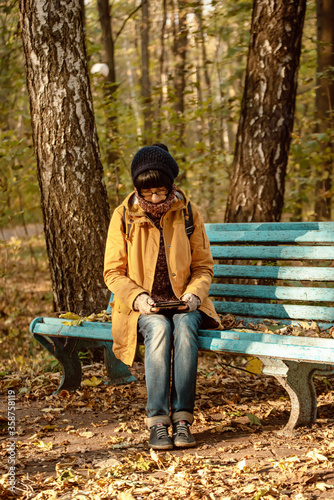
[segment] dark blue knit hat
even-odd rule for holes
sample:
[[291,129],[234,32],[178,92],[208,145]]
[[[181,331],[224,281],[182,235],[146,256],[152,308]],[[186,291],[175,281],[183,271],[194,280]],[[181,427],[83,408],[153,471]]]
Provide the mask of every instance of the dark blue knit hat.
[[167,146],[162,144],[160,145],[145,146],[138,151],[134,157],[131,166],[131,175],[134,183],[138,175],[149,170],[157,170],[166,174],[173,182],[179,172],[179,168],[176,162],[169,152]]

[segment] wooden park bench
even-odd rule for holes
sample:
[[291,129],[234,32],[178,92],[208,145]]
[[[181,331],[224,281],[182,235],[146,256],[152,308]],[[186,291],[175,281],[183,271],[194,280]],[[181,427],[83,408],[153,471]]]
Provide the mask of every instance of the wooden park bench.
[[[222,331],[199,330],[199,345],[201,350],[223,353],[235,353],[259,358],[263,364],[263,373],[274,376],[288,392],[291,402],[290,419],[282,432],[289,433],[298,425],[310,425],[315,422],[317,411],[317,398],[313,382],[313,375],[331,375],[334,370],[334,338],[311,337],[262,333],[260,326],[276,324],[276,328],[291,325],[297,325],[304,321],[316,322],[319,328],[328,331],[334,324],[334,222],[252,223],[205,224],[215,262],[213,283],[210,290],[217,312],[222,315],[233,315],[237,324],[242,321],[242,328],[226,329]],[[83,348],[105,347],[106,365],[110,381],[115,384],[128,383],[135,380],[127,366],[115,358],[112,349],[111,322],[84,321],[78,326],[68,325],[66,319],[41,317],[33,320],[30,327],[33,337],[55,356],[62,366],[62,378],[57,392],[63,389],[73,390],[79,387],[81,382],[81,364],[78,354]]]

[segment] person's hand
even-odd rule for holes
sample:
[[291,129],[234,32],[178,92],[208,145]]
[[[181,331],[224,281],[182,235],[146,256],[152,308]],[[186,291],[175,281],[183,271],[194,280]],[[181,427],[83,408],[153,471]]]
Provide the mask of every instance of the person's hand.
[[196,310],[200,307],[201,303],[201,302],[200,298],[195,295],[191,293],[185,293],[181,298],[186,304],[188,307],[188,311],[191,312]]
[[154,301],[148,294],[144,293],[143,293],[139,295],[138,295],[134,301],[133,305],[133,309],[140,312],[141,314],[145,315],[149,315],[154,313],[154,311],[152,311],[152,306],[154,305]]

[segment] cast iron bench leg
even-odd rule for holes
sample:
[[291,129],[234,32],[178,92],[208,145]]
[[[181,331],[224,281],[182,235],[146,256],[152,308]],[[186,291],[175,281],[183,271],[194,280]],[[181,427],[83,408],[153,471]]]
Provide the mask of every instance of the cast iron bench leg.
[[55,394],[59,393],[62,389],[72,391],[81,386],[81,363],[76,348],[78,341],[76,338],[69,338],[61,339],[57,337],[48,337],[53,342],[49,342],[48,338],[38,334],[34,334],[34,338],[39,342],[58,360],[61,365],[62,371],[62,378]]
[[332,374],[332,369],[327,365],[313,363],[278,360],[261,358],[262,362],[265,364],[264,373],[275,376],[288,393],[290,397],[291,407],[290,418],[284,429],[277,434],[286,435],[292,434],[294,430],[297,426],[310,426],[315,422],[317,415],[317,396],[313,381],[313,376],[317,373],[324,375]]
[[112,342],[104,342],[105,352],[105,363],[111,383],[117,385],[125,384],[138,380],[131,373],[127,366],[114,355],[112,348]]

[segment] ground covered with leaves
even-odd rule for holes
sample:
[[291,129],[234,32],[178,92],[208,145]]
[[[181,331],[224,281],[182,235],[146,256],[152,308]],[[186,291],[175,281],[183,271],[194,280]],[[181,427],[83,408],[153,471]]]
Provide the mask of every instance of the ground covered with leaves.
[[[61,376],[54,359],[31,338],[28,329],[32,318],[52,312],[51,289],[43,237],[36,237],[29,240],[13,239],[1,244],[0,363],[0,473],[0,498],[45,499],[115,499],[119,500],[200,498],[205,500],[276,499],[334,499],[334,395],[332,379],[317,378],[315,382],[318,398],[318,418],[312,428],[299,428],[293,436],[283,436],[280,432],[289,419],[290,403],[288,395],[274,378],[250,373],[238,368],[248,369],[252,362],[248,359],[201,353],[199,361],[198,384],[195,419],[192,430],[198,444],[195,449],[164,452],[149,451],[148,432],[145,426],[146,390],[142,363],[136,362],[132,370],[138,381],[124,386],[108,386],[105,366],[94,354],[83,354],[83,382],[80,389],[72,393],[64,391],[54,396]],[[11,487],[13,476],[15,480],[14,494]]]

